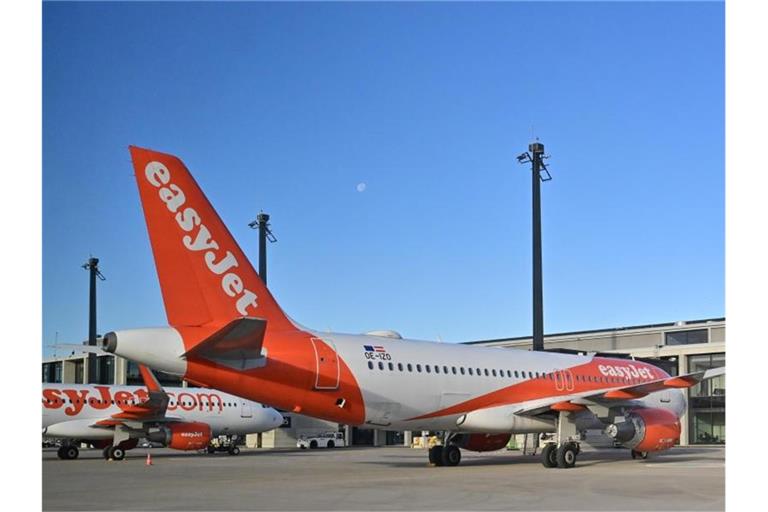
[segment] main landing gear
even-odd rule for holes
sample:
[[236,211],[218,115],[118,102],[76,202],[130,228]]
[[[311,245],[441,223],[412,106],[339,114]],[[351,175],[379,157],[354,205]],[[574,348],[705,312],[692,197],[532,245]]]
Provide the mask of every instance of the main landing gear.
[[63,445],[58,449],[57,454],[60,459],[65,460],[69,460],[76,459],[79,455],[79,449],[74,445]]
[[637,451],[633,449],[631,451],[631,455],[632,459],[643,459],[643,460],[648,458],[648,452],[646,451]]
[[541,454],[542,460],[542,464],[547,468],[570,468],[575,466],[577,456],[580,452],[579,437],[575,423],[567,412],[559,412],[557,423],[556,441],[546,444]]
[[446,445],[436,445],[429,449],[429,463],[436,466],[458,466],[461,460],[461,452],[459,447],[454,444],[448,444]]
[[446,432],[444,436],[443,443],[442,445],[436,445],[430,448],[429,449],[429,464],[436,466],[458,466],[461,460],[461,451],[459,447],[451,441],[455,436],[449,432]]
[[125,449],[118,445],[118,446],[109,445],[103,448],[102,454],[105,460],[115,460],[119,461],[124,459],[126,453]]

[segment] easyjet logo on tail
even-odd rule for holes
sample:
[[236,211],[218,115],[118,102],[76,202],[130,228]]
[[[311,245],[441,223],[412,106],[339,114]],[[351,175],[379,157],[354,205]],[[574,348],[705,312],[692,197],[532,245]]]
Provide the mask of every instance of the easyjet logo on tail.
[[158,189],[160,199],[164,202],[168,210],[175,215],[175,219],[181,230],[191,234],[183,236],[182,241],[185,248],[191,252],[202,253],[207,269],[216,276],[220,276],[221,288],[227,296],[236,299],[235,306],[238,312],[244,316],[248,315],[247,307],[257,308],[257,294],[245,288],[243,281],[239,275],[234,271],[239,265],[235,256],[229,251],[222,255],[217,241],[213,239],[208,228],[204,224],[198,212],[192,207],[184,207],[186,198],[183,190],[171,181],[171,174],[167,167],[158,161],[151,161],[146,165],[144,174],[147,181],[154,187]]

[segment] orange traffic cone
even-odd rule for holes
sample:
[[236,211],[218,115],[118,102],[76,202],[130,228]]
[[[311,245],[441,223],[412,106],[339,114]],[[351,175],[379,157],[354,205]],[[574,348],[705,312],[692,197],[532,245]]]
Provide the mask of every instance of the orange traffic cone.
[[150,452],[149,454],[148,452],[147,457],[145,464],[147,466],[149,466],[153,465]]

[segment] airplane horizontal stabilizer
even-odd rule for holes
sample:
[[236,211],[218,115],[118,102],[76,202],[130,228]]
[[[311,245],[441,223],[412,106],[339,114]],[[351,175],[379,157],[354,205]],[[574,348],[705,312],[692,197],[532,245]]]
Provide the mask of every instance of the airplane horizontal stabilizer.
[[263,366],[265,359],[262,353],[262,347],[267,324],[266,319],[245,317],[233,320],[214,334],[196,345],[183,355],[188,359],[196,358],[209,360],[219,364],[240,370],[245,370],[257,367]]

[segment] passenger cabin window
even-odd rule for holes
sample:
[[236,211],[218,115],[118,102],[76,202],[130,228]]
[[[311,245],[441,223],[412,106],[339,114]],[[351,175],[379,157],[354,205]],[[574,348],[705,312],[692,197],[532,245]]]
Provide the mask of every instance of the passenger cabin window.
[[398,363],[397,366],[398,366],[398,370],[401,372],[403,371],[403,367],[402,363]]
[[419,373],[423,370],[421,370],[421,366],[420,364],[416,364],[416,368]]
[[388,365],[389,370],[392,371],[394,370],[394,364],[391,362],[389,362]]
[[496,374],[496,370],[494,369],[492,369],[492,374],[495,378]]
[[473,370],[472,368],[468,368],[468,373],[471,377],[473,374]]
[[435,365],[434,368],[434,372],[437,373],[435,374],[440,373],[440,369],[438,365]]
[[369,369],[373,370],[374,366],[372,361],[368,361],[368,365]]
[[459,368],[460,372],[461,375],[465,375],[465,368],[463,367],[461,367]]
[[427,373],[431,373],[431,369],[430,365],[425,365],[425,369]]
[[452,368],[452,372],[455,376],[457,374],[457,370],[455,366],[450,367]]
[[412,365],[411,363],[407,363],[407,368],[408,372],[412,372],[413,368],[412,369]]
[[384,365],[382,361],[378,362],[378,366],[380,370],[383,370],[384,369]]

